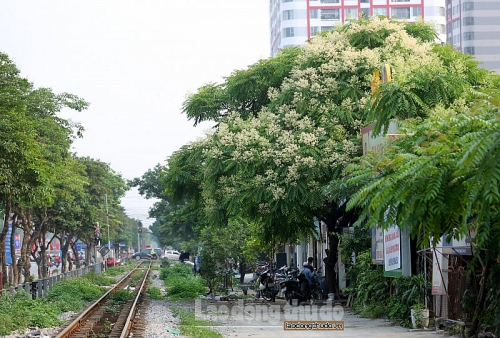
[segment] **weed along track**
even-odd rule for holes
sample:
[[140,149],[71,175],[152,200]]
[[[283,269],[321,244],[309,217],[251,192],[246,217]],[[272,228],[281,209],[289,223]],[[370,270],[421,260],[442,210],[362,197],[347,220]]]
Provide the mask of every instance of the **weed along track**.
[[148,277],[151,270],[152,262],[143,262],[119,281],[116,285],[107,292],[100,298],[81,313],[77,318],[62,329],[55,338],[78,337],[102,338],[106,337],[121,338],[128,337],[133,330],[133,337],[140,337],[144,329],[145,325],[136,316],[144,293],[146,289]]

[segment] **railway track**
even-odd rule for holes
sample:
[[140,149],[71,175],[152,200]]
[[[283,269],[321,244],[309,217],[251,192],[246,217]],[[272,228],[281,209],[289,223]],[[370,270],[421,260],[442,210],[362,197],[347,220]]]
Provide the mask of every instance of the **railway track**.
[[106,337],[119,338],[129,337],[132,332],[134,337],[140,337],[145,327],[146,323],[142,323],[139,317],[136,320],[136,314],[140,311],[140,307],[147,283],[152,264],[152,261],[144,261],[120,280],[114,287],[109,290],[100,298],[92,304],[59,332],[56,338],[67,338],[71,337],[76,338],[102,338]]

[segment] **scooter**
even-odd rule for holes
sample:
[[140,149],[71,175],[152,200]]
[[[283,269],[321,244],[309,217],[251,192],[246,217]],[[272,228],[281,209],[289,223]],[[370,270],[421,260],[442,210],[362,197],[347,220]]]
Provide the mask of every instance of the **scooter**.
[[311,300],[311,295],[309,282],[303,273],[300,273],[296,279],[292,279],[284,281],[284,287],[286,288],[285,295],[285,300],[291,305],[298,305],[302,302]]
[[269,269],[264,271],[260,274],[259,281],[260,281],[259,286],[260,295],[264,300],[275,302],[275,298],[278,292],[277,288],[276,288],[274,279],[271,274]]

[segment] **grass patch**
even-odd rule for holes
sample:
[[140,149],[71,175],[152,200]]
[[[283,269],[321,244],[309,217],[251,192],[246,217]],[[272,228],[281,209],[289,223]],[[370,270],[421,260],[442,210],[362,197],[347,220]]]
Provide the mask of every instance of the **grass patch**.
[[165,297],[160,289],[156,287],[149,287],[148,289],[147,287],[146,293],[149,298],[157,300],[161,300],[165,299]]
[[89,273],[81,277],[80,279],[88,280],[91,283],[95,285],[102,286],[109,286],[113,284],[116,284],[116,280],[114,278],[101,274],[97,274],[93,272],[89,272]]
[[219,333],[211,330],[203,326],[215,326],[215,324],[209,321],[204,320],[196,318],[194,312],[187,311],[176,307],[172,307],[171,310],[174,316],[180,318],[180,326],[181,334],[188,337],[213,338],[219,338],[223,336]]
[[164,280],[167,291],[167,297],[172,300],[187,300],[196,298],[206,293],[207,289],[202,278],[198,275],[194,275],[191,267],[185,264],[172,264],[174,265],[162,269],[160,273],[160,279]]
[[207,292],[207,288],[203,285],[203,281],[201,277],[192,275],[191,276],[185,277],[176,276],[168,278],[165,283],[167,290],[167,295],[169,299],[174,300],[185,300],[197,298]]

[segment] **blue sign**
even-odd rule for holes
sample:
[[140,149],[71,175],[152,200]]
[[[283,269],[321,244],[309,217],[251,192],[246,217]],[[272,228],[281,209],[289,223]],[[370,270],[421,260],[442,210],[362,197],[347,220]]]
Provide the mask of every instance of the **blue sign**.
[[6,263],[10,265],[12,264],[12,254],[10,244],[12,233],[12,217],[9,217],[8,227],[7,238],[6,236],[5,247]]
[[79,241],[76,242],[77,251],[80,252],[82,249],[82,243]]

